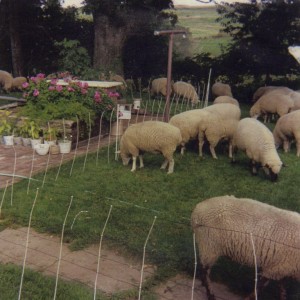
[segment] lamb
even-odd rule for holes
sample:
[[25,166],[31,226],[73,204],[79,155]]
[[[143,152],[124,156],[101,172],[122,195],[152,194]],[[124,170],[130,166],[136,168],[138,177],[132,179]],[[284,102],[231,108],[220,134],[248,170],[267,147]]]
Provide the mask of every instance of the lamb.
[[[261,269],[261,275],[265,282],[270,279],[275,280],[281,280],[287,277],[294,278],[300,282],[300,214],[298,213],[278,208],[255,200],[244,198],[237,198],[233,196],[220,196],[201,201],[194,209],[191,216],[191,222],[198,248],[202,270],[201,279],[206,289],[208,298],[211,300],[215,299],[211,286],[209,275],[212,267],[220,256],[226,256],[239,263],[247,265],[251,267],[255,266],[254,253],[254,249],[258,268]],[[264,283],[260,280],[260,287]],[[258,288],[258,294],[261,288]]]
[[150,92],[151,96],[162,94],[164,96],[168,95],[167,94],[167,78],[163,78],[165,77],[161,78],[157,78],[152,81],[151,86]]
[[264,122],[266,122],[266,116],[269,114],[276,114],[280,117],[283,115],[288,113],[292,110],[294,106],[294,102],[291,98],[290,96],[280,93],[279,94],[276,90],[266,94],[259,98],[255,104],[251,107],[250,112],[250,116],[254,118],[258,118],[261,115],[265,115]]
[[176,127],[180,130],[182,138],[181,145],[181,155],[183,155],[185,150],[185,146],[188,141],[189,143],[189,141],[197,138],[199,131],[199,124],[202,118],[203,119],[206,115],[211,114],[203,109],[192,109],[194,110],[189,110],[175,115],[169,120],[169,124],[170,124]]
[[175,95],[179,98],[179,97],[183,97],[183,99],[188,99],[186,100],[191,101],[192,105],[194,105],[200,102],[198,95],[196,91],[196,90],[192,84],[182,81],[178,81],[173,84],[173,91]]
[[3,90],[7,92],[9,92],[11,90],[13,82],[13,78],[11,74],[5,71],[1,70],[0,71],[0,86],[2,86]]
[[212,86],[212,94],[214,97],[215,98],[219,96],[228,96],[232,97],[232,93],[230,85],[220,82],[215,82]]
[[165,158],[165,160],[161,166],[161,169],[165,169],[169,163],[168,174],[174,173],[174,162],[173,155],[177,147],[182,141],[180,130],[176,127],[164,122],[158,121],[144,121],[146,122],[130,125],[125,131],[120,142],[120,155],[124,165],[128,165],[131,155],[133,160],[132,171],[133,173],[136,169],[136,160],[139,155],[140,162],[140,168],[144,167],[142,154],[139,152],[153,152],[155,153],[160,152]]
[[297,140],[296,141],[297,155],[298,158],[300,155],[300,110],[296,110],[279,118],[277,122],[273,131],[273,134],[276,148],[277,148],[283,144],[283,148],[286,153],[290,150],[290,141],[293,139]]
[[12,89],[21,90],[23,89],[22,84],[23,86],[23,83],[27,82],[27,79],[24,77],[15,77],[14,79],[13,77]]
[[222,118],[229,118],[237,120],[240,120],[241,115],[241,111],[239,107],[233,104],[229,103],[217,103],[219,104],[215,104],[205,107],[204,110],[211,112],[216,113]]
[[218,96],[213,102],[213,104],[225,103],[229,103],[233,104],[237,106],[239,106],[239,104],[238,100],[230,96]]
[[226,139],[229,143],[229,157],[232,158],[232,143],[233,135],[236,129],[238,122],[238,120],[230,118],[222,118],[217,114],[211,113],[204,117],[199,124],[199,132],[198,136],[199,144],[199,156],[202,157],[203,155],[202,149],[204,144],[205,137],[209,143],[210,147],[210,151],[214,159],[217,159],[217,156],[215,152],[215,148],[221,139]]
[[[250,158],[252,165],[252,174],[255,175],[257,174],[257,165],[260,164],[263,168],[266,174],[271,176],[270,177],[272,181],[278,180],[277,179],[282,166],[282,162],[276,150],[274,138],[272,133],[264,124],[257,120],[252,118],[245,118],[239,121],[237,128],[233,136],[233,150],[239,149],[246,152],[247,156]],[[234,163],[234,156],[232,160]]]

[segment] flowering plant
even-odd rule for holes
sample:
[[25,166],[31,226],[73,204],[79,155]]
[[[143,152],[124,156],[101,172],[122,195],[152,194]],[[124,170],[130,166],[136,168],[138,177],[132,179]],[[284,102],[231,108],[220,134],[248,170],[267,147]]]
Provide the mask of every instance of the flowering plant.
[[54,78],[47,80],[44,74],[38,74],[38,75],[29,79],[29,82],[24,82],[23,87],[24,91],[23,96],[27,101],[25,106],[22,108],[21,113],[33,119],[40,119],[47,121],[57,119],[65,119],[76,120],[76,117],[87,124],[103,114],[103,119],[108,121],[111,117],[114,121],[116,117],[113,110],[115,105],[111,97],[116,96],[107,94],[104,90],[98,89],[93,89],[89,88],[88,84],[80,81],[72,81],[72,77],[65,78],[62,85],[58,81],[59,78]]

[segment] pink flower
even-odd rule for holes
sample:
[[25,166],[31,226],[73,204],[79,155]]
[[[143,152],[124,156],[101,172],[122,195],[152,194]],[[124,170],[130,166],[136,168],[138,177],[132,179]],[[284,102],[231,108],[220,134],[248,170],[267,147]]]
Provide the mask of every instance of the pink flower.
[[36,97],[39,95],[39,90],[37,89],[36,88],[33,92],[33,96]]
[[74,92],[76,90],[72,87],[68,86],[67,89],[69,92]]
[[87,94],[88,92],[86,89],[82,88],[81,91],[82,94]]
[[28,97],[30,95],[28,93],[24,92],[22,96],[24,98]]
[[23,88],[27,88],[29,85],[29,83],[28,82],[24,82],[22,85]]
[[94,98],[95,102],[100,103],[102,101],[101,94],[99,91],[96,91],[94,95]]
[[47,89],[50,91],[53,91],[57,88],[55,86],[51,86]]
[[41,73],[39,73],[39,75],[38,73],[36,77],[41,79],[45,78],[45,74]]
[[52,85],[56,85],[58,81],[57,79],[52,79],[51,82]]
[[63,86],[59,85],[56,86],[56,91],[61,92],[63,90]]
[[117,97],[118,98],[120,96],[119,93],[115,92],[109,92],[108,96],[111,97]]

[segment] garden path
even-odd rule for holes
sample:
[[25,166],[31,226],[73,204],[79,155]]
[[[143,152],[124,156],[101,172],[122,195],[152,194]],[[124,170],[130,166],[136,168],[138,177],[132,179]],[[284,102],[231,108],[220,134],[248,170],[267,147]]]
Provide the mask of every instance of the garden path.
[[[26,267],[54,277],[60,264],[59,278],[79,282],[93,288],[95,284],[98,257],[99,249],[97,244],[80,251],[71,252],[66,243],[62,245],[62,256],[59,264],[60,241],[59,237],[39,233],[31,229],[29,234],[26,261]],[[107,294],[139,288],[141,272],[141,262],[126,258],[122,254],[110,249],[101,249],[101,256],[100,269],[96,287]],[[30,177],[32,165],[33,151],[30,147],[18,146],[10,147],[0,144],[0,188],[4,188],[7,184],[21,180],[22,176]],[[28,228],[7,228],[0,232],[0,263],[12,263],[18,265],[23,265],[25,254]],[[183,300],[191,298],[193,279],[183,274],[179,274],[154,289],[158,299]],[[218,299],[229,300],[240,300],[241,298],[230,293],[225,286],[214,283],[214,290]],[[46,166],[48,155],[44,156],[34,155],[33,174],[43,171]],[[206,293],[199,280],[195,279],[194,296],[196,300],[206,300]],[[57,166],[61,163],[62,155],[50,155],[49,167]],[[93,137],[90,142],[88,150],[93,153],[98,150],[98,137]],[[146,265],[144,269],[144,279],[155,273],[156,266]],[[107,146],[110,142],[114,142],[116,137],[112,136],[101,137],[101,147]],[[77,155],[84,155],[87,150],[87,141],[78,144]],[[74,158],[74,150],[69,154],[64,154],[63,163]],[[13,173],[19,176],[12,177]],[[133,117],[133,121],[138,120]]]

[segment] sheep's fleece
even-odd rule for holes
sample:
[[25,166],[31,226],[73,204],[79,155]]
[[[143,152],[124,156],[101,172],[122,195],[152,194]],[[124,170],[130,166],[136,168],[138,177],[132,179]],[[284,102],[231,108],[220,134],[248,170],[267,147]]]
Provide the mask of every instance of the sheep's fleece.
[[192,84],[182,81],[178,81],[174,83],[173,87],[173,91],[178,97],[182,97],[191,101],[192,104],[196,104],[199,103],[199,98],[195,88]]
[[199,203],[192,212],[191,221],[195,236],[199,249],[200,260],[204,268],[210,269],[220,256],[226,256],[239,263],[254,267],[254,258],[251,234],[257,259],[257,264],[261,271],[263,277],[275,280],[279,280],[288,277],[293,277],[300,282],[300,214],[298,213],[278,208],[255,200],[244,198],[237,198],[233,196],[221,196],[208,199]]
[[232,97],[232,93],[231,88],[229,84],[227,84],[220,82],[215,82],[212,86],[212,94],[214,97],[223,96],[228,96]]
[[151,83],[151,88],[150,92],[152,96],[158,94],[163,94],[161,95],[166,96],[167,92],[167,78],[161,77],[163,78],[158,78],[154,79]]
[[0,87],[2,87],[6,92],[10,90],[12,87],[13,82],[13,78],[11,74],[5,71],[1,70],[0,71]]
[[270,174],[272,180],[276,180],[282,166],[282,163],[275,147],[275,143],[273,135],[271,131],[264,124],[257,120],[252,118],[245,118],[239,121],[237,128],[233,136],[233,149],[239,149],[245,152],[252,162],[253,170],[252,168],[252,173],[255,174],[257,173],[256,164],[261,164],[267,174]]
[[181,134],[179,129],[171,124],[159,121],[147,121],[128,126],[121,139],[120,144],[120,154],[124,165],[128,164],[131,154],[133,161],[133,165],[131,171],[136,171],[136,159],[139,155],[140,161],[140,167],[144,167],[143,162],[141,152],[161,153],[166,158],[161,167],[163,169],[165,169],[169,163],[168,174],[172,173],[174,168],[174,163],[173,154],[182,140]]

